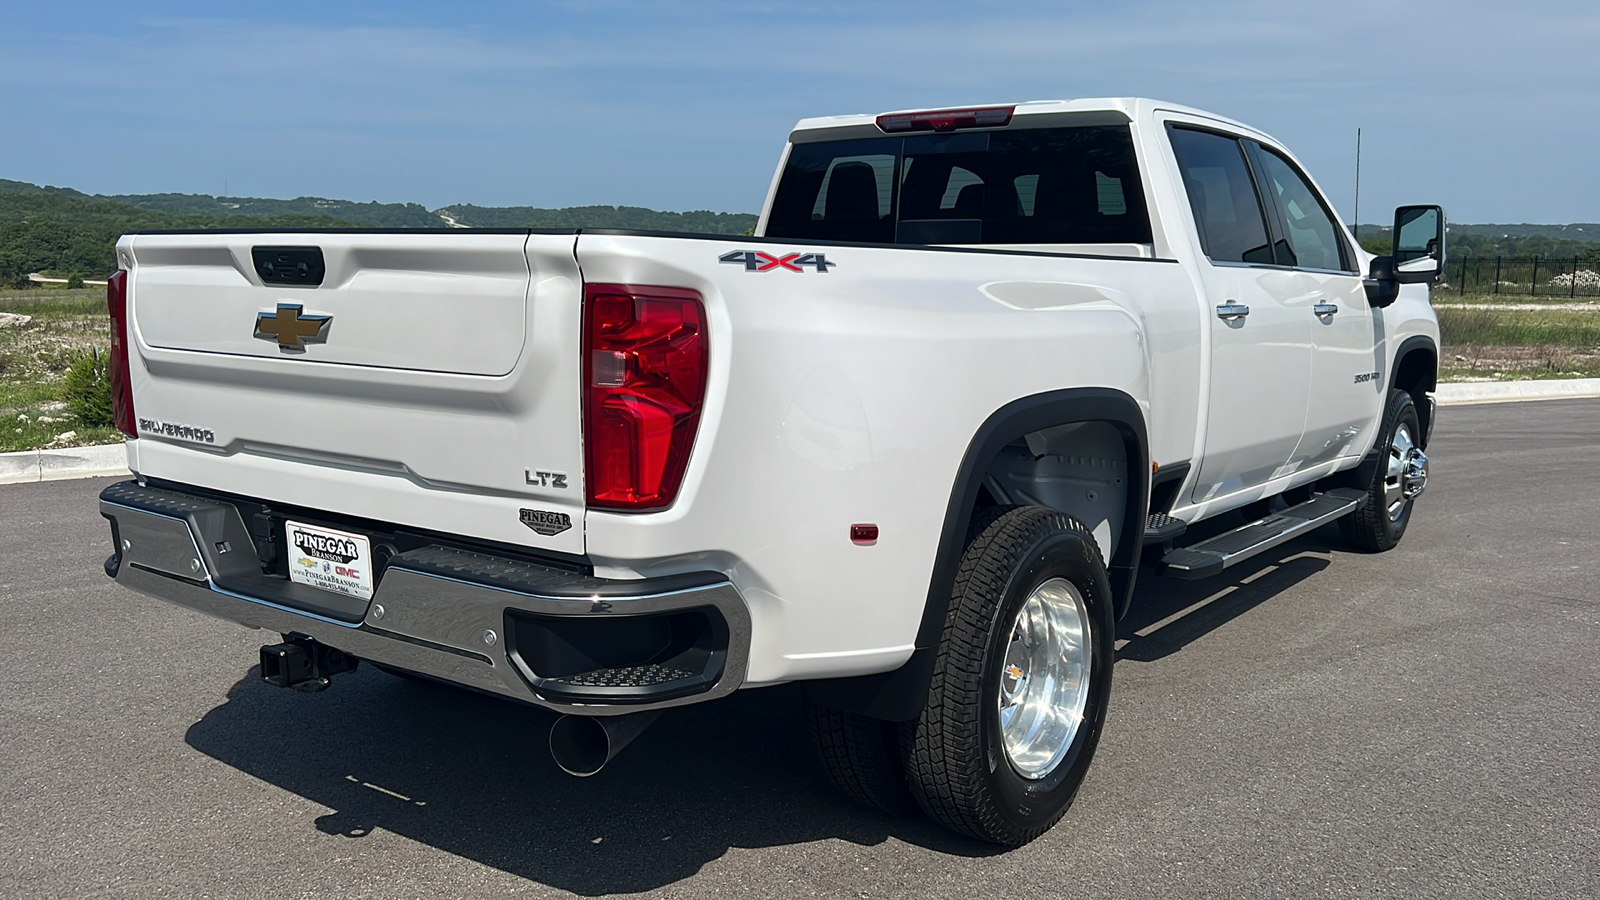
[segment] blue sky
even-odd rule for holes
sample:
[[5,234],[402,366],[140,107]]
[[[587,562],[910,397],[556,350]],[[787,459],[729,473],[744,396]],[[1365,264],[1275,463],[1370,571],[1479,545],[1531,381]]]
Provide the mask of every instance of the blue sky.
[[1362,220],[1379,221],[1398,202],[1442,202],[1456,222],[1600,222],[1600,3],[1535,0],[1524,2],[1161,0],[1107,2],[763,2],[591,0],[587,2],[408,2],[137,3],[4,1],[5,49],[0,54],[0,177],[109,193],[184,192],[283,197],[314,195],[363,200],[548,206],[623,204],[668,209],[758,210],[789,127],[804,116],[1062,97],[1142,95],[1198,106],[1248,122],[1278,136],[1302,158],[1347,220],[1351,216],[1356,128],[1364,128]]

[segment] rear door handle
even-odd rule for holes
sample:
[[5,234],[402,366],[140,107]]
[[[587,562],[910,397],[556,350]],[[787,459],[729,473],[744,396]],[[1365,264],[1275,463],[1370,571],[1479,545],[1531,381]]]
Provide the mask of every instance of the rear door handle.
[[1217,316],[1226,321],[1237,320],[1249,315],[1250,311],[1249,306],[1231,301],[1216,307]]
[[1331,303],[1318,303],[1313,306],[1313,313],[1319,317],[1326,317],[1335,315],[1339,310],[1338,305]]

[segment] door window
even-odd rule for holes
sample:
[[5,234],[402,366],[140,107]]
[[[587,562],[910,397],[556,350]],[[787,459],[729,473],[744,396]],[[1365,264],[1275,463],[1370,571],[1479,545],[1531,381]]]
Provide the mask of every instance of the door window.
[[1251,141],[1261,175],[1282,223],[1289,257],[1278,262],[1303,268],[1337,271],[1352,271],[1344,243],[1339,237],[1340,228],[1310,184],[1289,161],[1276,152]]
[[1273,264],[1275,260],[1261,205],[1242,147],[1237,139],[1215,133],[1180,127],[1170,127],[1169,134],[1206,255],[1213,261]]

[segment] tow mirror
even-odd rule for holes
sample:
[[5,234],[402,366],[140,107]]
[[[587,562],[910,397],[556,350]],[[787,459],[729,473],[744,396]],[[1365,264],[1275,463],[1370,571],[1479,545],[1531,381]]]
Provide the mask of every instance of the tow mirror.
[[1396,280],[1402,283],[1422,283],[1436,281],[1443,274],[1446,258],[1446,221],[1442,208],[1435,205],[1401,206],[1396,210],[1393,232],[1393,246]]
[[1438,280],[1444,271],[1446,259],[1446,221],[1443,209],[1435,204],[1397,207],[1392,234],[1394,255],[1374,258],[1364,284],[1370,305],[1375,308],[1388,307],[1398,297],[1399,285],[1405,283],[1430,283]]

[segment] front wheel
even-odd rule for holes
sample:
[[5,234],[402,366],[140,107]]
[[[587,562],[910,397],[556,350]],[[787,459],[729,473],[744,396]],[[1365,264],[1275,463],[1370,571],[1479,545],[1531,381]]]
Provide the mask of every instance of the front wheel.
[[937,654],[926,707],[907,735],[906,773],[913,795],[931,817],[948,827],[986,841],[1015,847],[1035,839],[1062,817],[1082,783],[1102,729],[1109,699],[1114,648],[1111,592],[1104,562],[1091,532],[1070,516],[1042,507],[1020,507],[1003,512],[976,531],[962,557]]
[[1387,551],[1395,546],[1404,535],[1410,520],[1414,499],[1425,489],[1428,476],[1428,460],[1418,441],[1421,434],[1419,420],[1413,399],[1407,391],[1395,390],[1390,392],[1377,445],[1382,448],[1372,481],[1366,485],[1367,502],[1360,510],[1340,520],[1341,532],[1346,541],[1359,549],[1371,552]]

